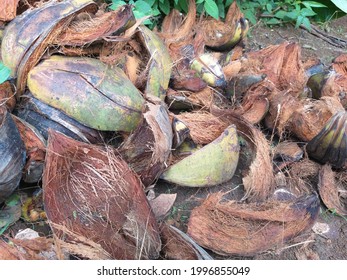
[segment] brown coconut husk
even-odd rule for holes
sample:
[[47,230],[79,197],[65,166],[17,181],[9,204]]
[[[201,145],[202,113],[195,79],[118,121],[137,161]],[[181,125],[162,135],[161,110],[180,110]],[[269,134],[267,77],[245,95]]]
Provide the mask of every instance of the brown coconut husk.
[[288,128],[295,136],[304,141],[309,141],[319,133],[325,125],[328,120],[337,112],[343,110],[343,106],[337,98],[331,97],[323,97],[318,100],[307,100],[303,102],[301,106],[296,109],[290,117],[288,124]]
[[321,96],[327,96],[334,97],[340,101],[342,105],[346,110],[347,106],[347,74],[337,74],[333,72],[332,72],[324,82],[324,83],[321,89]]
[[275,167],[279,170],[283,169],[283,168],[287,167],[295,162],[297,162],[302,159],[304,152],[298,145],[296,142],[287,141],[283,141],[278,144],[274,149],[273,153],[274,157],[273,160]]
[[232,61],[223,67],[223,70],[226,80],[230,80],[237,75],[240,71],[242,67],[242,64],[240,60],[234,60],[236,61]]
[[213,107],[211,109],[211,113],[216,116],[229,125],[232,124],[236,124],[238,135],[244,138],[247,143],[250,150],[246,152],[251,155],[250,166],[246,168],[245,172],[246,174],[243,178],[243,184],[246,191],[245,198],[263,201],[272,194],[275,186],[275,182],[273,173],[273,169],[270,146],[262,132],[240,116],[229,110],[224,110]]
[[347,76],[347,54],[341,54],[333,60],[332,67],[336,72],[342,75],[343,75]]
[[54,225],[57,224],[65,227],[74,234],[82,236],[98,244],[115,259],[154,259],[158,257],[161,245],[157,224],[144,193],[142,184],[139,179],[120,156],[116,155],[113,149],[107,146],[100,147],[79,142],[54,131],[50,131],[48,143],[45,168],[43,178],[44,203],[47,216],[56,237],[68,242],[79,242],[74,237]]
[[252,256],[265,251],[283,246],[287,242],[312,227],[319,213],[319,200],[317,195],[313,194],[300,197],[293,201],[282,201],[270,200],[263,203],[240,204],[234,201],[222,202],[223,193],[216,193],[211,195],[204,201],[202,205],[193,210],[189,220],[187,233],[200,245],[213,251],[221,255],[229,255]]
[[178,229],[163,222],[160,226],[161,237],[163,245],[161,253],[164,259],[169,260],[201,260],[212,259],[200,246],[195,243],[195,241],[185,234]]
[[16,104],[15,92],[10,82],[8,81],[3,82],[5,83],[0,84],[0,106],[1,106],[5,105],[10,112],[13,110]]
[[143,123],[131,134],[121,147],[119,151],[122,156],[131,167],[139,176],[144,185],[148,186],[156,180],[167,166],[167,162],[171,151],[173,137],[171,124],[167,110],[163,104],[156,105],[149,102],[147,102],[147,111],[144,115]]
[[178,44],[184,41],[190,42],[193,35],[193,27],[195,23],[196,17],[196,6],[194,0],[189,0],[188,7],[189,5],[188,13],[184,19],[181,15],[180,12],[174,9],[164,18],[161,31],[159,35],[164,41],[168,48],[170,53],[170,44]]
[[19,0],[3,0],[1,4],[2,7],[0,11],[0,21],[9,21],[15,18],[16,16],[17,8]]
[[118,35],[130,27],[136,22],[130,5],[125,5],[114,11],[104,13],[99,11],[99,13],[95,15],[88,13],[82,13],[76,16],[76,17],[61,34],[54,39],[52,43],[57,45],[76,46],[83,46],[91,43],[110,35]]
[[346,182],[341,181],[343,180],[338,180],[337,175],[332,169],[329,164],[324,164],[321,168],[319,172],[318,191],[321,198],[327,208],[331,211],[333,211],[340,215],[347,215],[347,202],[346,197],[347,189],[344,187]]
[[192,112],[188,112],[179,114],[180,115],[175,115],[175,117],[186,124],[190,131],[190,136],[194,142],[199,145],[204,145],[210,143],[221,135],[228,125],[223,121],[220,118],[216,117],[210,113],[203,111],[196,111]]
[[155,198],[148,201],[154,214],[157,220],[164,220],[164,219],[170,211],[173,206],[177,196],[177,194],[166,194],[164,193],[159,195]]

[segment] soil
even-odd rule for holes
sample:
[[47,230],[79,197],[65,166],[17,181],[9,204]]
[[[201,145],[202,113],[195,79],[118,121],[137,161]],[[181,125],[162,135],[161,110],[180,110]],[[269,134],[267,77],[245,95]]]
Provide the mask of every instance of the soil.
[[[331,259],[347,259],[347,220],[330,212],[322,205],[318,220],[311,231],[302,234],[290,242],[266,252],[247,259],[266,260],[278,259],[282,260],[307,259],[322,259],[326,260]],[[250,29],[248,39],[245,45],[246,51],[260,49],[270,45],[278,44],[284,41],[291,41],[298,42],[302,48],[302,58],[304,61],[311,57],[318,58],[327,66],[331,63],[332,59],[342,53],[346,53],[346,49],[337,48],[317,37],[302,29],[296,29],[290,25],[270,28],[260,22]],[[160,181],[154,188],[156,195],[160,193],[177,193],[177,199],[171,211],[164,220],[186,232],[190,212],[193,208],[199,205],[208,194],[219,191],[228,192],[228,198],[238,200],[242,198],[243,191],[241,185],[241,174],[236,173],[231,181],[221,186],[217,186],[210,188],[189,188],[170,185]],[[12,237],[21,229],[28,227],[38,231],[42,235],[50,235],[48,226],[42,222],[30,224],[19,221],[8,229],[5,233]],[[325,26],[331,35],[345,39],[347,39],[347,16],[331,22]],[[210,252],[215,259],[226,259]],[[227,259],[240,259],[240,257],[228,257]],[[241,160],[239,164],[243,164]]]

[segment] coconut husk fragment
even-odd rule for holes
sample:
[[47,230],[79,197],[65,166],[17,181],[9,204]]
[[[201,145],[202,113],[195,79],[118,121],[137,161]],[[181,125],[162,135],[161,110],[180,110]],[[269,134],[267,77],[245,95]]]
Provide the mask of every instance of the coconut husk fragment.
[[[77,242],[75,235],[80,235],[98,244],[115,259],[153,259],[158,258],[161,245],[157,223],[146,199],[142,185],[139,179],[121,157],[117,155],[113,149],[107,146],[103,147],[95,146],[76,141],[54,131],[50,131],[48,143],[45,168],[43,178],[44,203],[47,216],[56,237],[70,243]],[[74,235],[70,234],[55,225],[55,223],[74,233]]]
[[2,8],[0,11],[0,21],[9,21],[16,17],[17,6],[19,1],[20,0],[3,0],[1,4]]
[[228,125],[220,119],[216,117],[210,113],[203,111],[196,111],[192,112],[187,112],[174,116],[186,124],[190,131],[190,136],[196,144],[203,145],[207,144],[211,142],[221,135]]
[[279,170],[280,170],[289,165],[302,159],[304,152],[298,145],[296,142],[284,141],[278,144],[274,149],[273,154],[274,155],[273,160],[275,167]]
[[173,135],[172,134],[172,128],[167,109],[161,104],[157,105],[147,102],[147,111],[144,115],[144,119],[142,123],[129,137],[123,144],[119,151],[122,156],[136,173],[140,176],[141,180],[145,186],[148,186],[154,182],[160,175],[167,165],[167,161],[171,151]]
[[221,255],[229,255],[252,256],[271,249],[277,248],[282,246],[296,236],[311,228],[317,218],[319,211],[319,200],[316,194],[305,195],[293,201],[282,201],[270,200],[263,203],[257,203],[243,204],[232,201],[227,202],[222,201],[223,193],[216,193],[211,195],[204,201],[202,205],[194,209],[191,214],[188,225],[188,233],[198,244],[215,252]]
[[0,106],[1,106],[5,105],[10,112],[13,110],[16,104],[15,94],[14,89],[9,81],[5,81],[4,83],[0,84]]
[[342,75],[347,75],[347,54],[341,54],[333,60],[332,67],[336,72]]
[[342,180],[338,180],[338,175],[334,172],[329,164],[324,164],[321,168],[319,172],[318,191],[321,198],[326,207],[331,211],[333,211],[340,215],[347,215],[347,195],[346,197],[347,190],[345,184]]
[[250,123],[240,116],[229,110],[219,109],[213,106],[211,113],[229,124],[235,124],[237,128],[238,133],[248,144],[247,148],[251,150],[245,151],[252,159],[248,160],[252,163],[244,170],[245,175],[243,178],[243,184],[246,191],[245,198],[247,198],[258,200],[264,200],[271,195],[275,186],[270,146],[263,133]]
[[335,97],[336,99],[340,100],[340,101],[342,105],[346,110],[347,106],[347,74],[342,74],[331,72],[325,77],[326,78],[322,81],[322,85],[320,88],[320,95],[324,97],[325,96]]
[[163,245],[161,253],[164,259],[171,260],[210,260],[213,258],[203,249],[191,238],[189,236],[178,229],[163,222],[160,226],[161,237]]
[[28,183],[38,182],[41,177],[43,170],[43,165],[45,160],[46,148],[46,141],[36,128],[31,125],[23,120],[13,115],[13,118],[15,122],[25,146],[27,159],[26,164],[24,168],[23,180]]
[[98,14],[94,16],[92,14],[84,13],[79,14],[75,18],[62,33],[57,36],[52,43],[57,45],[78,46],[84,46],[85,44],[89,44],[108,36],[117,36],[135,24],[135,18],[130,5],[124,5],[117,9],[118,10]]

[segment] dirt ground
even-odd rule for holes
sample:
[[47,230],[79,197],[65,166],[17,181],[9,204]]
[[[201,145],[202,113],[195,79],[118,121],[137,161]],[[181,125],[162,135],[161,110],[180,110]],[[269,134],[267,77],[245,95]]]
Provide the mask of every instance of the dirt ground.
[[[267,260],[276,259],[285,260],[302,259],[347,259],[347,220],[331,213],[322,205],[318,220],[311,231],[305,233],[290,242],[249,259]],[[325,65],[329,65],[332,59],[342,53],[346,53],[346,49],[337,48],[301,29],[296,29],[292,26],[276,27],[270,28],[260,23],[250,28],[249,37],[246,43],[246,50],[256,50],[272,44],[278,44],[286,40],[298,42],[302,48],[302,54],[303,60],[312,57],[318,57]],[[240,186],[241,180],[240,174],[235,174],[234,178],[229,182],[221,186],[217,186],[210,188],[188,188],[169,185],[159,181],[155,188],[155,194],[164,193],[177,193],[177,198],[175,204],[170,213],[166,218],[167,222],[185,231],[186,231],[190,212],[194,207],[198,206],[209,193],[221,191],[229,192],[230,198],[238,200],[242,198],[242,191]],[[326,26],[331,34],[347,40],[347,16],[334,21],[329,23]],[[29,225],[32,228],[43,235],[49,234],[48,226],[41,222]],[[13,236],[21,228],[27,227],[28,225],[20,222],[15,224],[7,230],[6,234]],[[217,255],[210,252],[215,259],[226,259]],[[240,259],[240,257],[228,257],[228,259]]]

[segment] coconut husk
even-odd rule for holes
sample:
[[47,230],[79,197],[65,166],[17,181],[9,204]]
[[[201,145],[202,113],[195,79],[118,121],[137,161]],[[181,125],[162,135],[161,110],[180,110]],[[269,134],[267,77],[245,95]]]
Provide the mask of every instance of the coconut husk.
[[334,172],[329,164],[326,164],[321,167],[319,172],[318,191],[321,198],[326,207],[331,211],[333,211],[340,215],[347,215],[347,206],[346,193],[347,191],[343,183],[346,183],[337,179],[337,174]]
[[74,20],[68,25],[66,29],[54,39],[52,43],[57,45],[78,46],[83,46],[91,43],[110,35],[115,36],[119,35],[127,29],[135,24],[135,18],[130,5],[124,5],[117,9],[117,10],[104,13],[102,12],[94,16],[93,14],[87,13],[82,13],[76,16]]
[[10,112],[13,110],[16,104],[15,92],[10,82],[8,81],[3,82],[5,83],[0,84],[0,106],[1,106],[5,105]]
[[173,260],[205,260],[212,259],[204,249],[203,249],[192,239],[187,235],[176,228],[165,223],[162,223],[160,226],[161,237],[163,246],[161,253],[164,259]]
[[336,72],[342,75],[347,75],[347,54],[341,54],[333,60],[332,67]]
[[188,233],[198,244],[215,252],[221,255],[229,255],[252,256],[271,249],[277,248],[282,246],[296,236],[311,228],[317,218],[319,211],[319,200],[317,195],[313,194],[300,197],[293,201],[282,201],[270,200],[263,203],[240,204],[234,201],[222,202],[223,193],[216,193],[211,195],[204,201],[202,205],[194,209],[191,214],[188,225]]
[[230,6],[226,15],[225,19],[225,23],[230,24],[243,17],[244,15],[241,11],[236,2],[234,1]]
[[345,74],[337,74],[333,72],[331,72],[327,77],[322,83],[323,83],[322,87],[320,89],[320,93],[322,97],[327,96],[334,97],[340,101],[342,105],[346,110],[347,106],[347,75]]
[[45,160],[46,148],[46,141],[38,131],[32,126],[28,123],[21,119],[13,115],[12,116],[15,122],[25,146],[26,150],[26,154],[27,158],[26,163],[24,170],[23,180],[28,183],[37,182],[41,178],[43,169],[43,165]]
[[240,72],[242,65],[241,61],[239,60],[234,60],[236,61],[232,61],[223,67],[223,71],[226,78],[226,80],[230,80],[234,77]]
[[4,240],[0,240],[0,260],[39,260],[52,259],[48,256],[52,255],[53,245],[53,239],[44,237],[39,237],[32,239],[14,239],[10,238],[10,243],[5,242]]
[[175,116],[178,119],[186,124],[190,131],[190,136],[195,143],[201,145],[207,144],[211,142],[221,135],[228,125],[220,119],[216,117],[210,113],[202,111],[196,111],[190,112],[180,114]]
[[19,1],[20,0],[4,0],[1,5],[2,7],[2,9],[0,11],[0,20],[3,21],[9,21],[16,17],[17,6]]
[[170,45],[175,43],[177,44],[183,41],[189,41],[193,34],[193,27],[195,23],[196,17],[196,6],[194,0],[189,0],[188,7],[188,13],[184,19],[181,15],[180,12],[174,9],[164,18],[160,35],[169,49],[170,51]]
[[229,124],[236,124],[238,135],[242,137],[248,143],[248,147],[250,150],[243,152],[251,156],[251,165],[244,170],[245,175],[243,178],[243,184],[246,191],[245,198],[263,201],[271,195],[275,186],[275,179],[274,181],[271,153],[269,144],[262,132],[240,116],[229,110],[224,110],[213,107],[211,109],[211,113]]
[[47,216],[56,237],[68,242],[78,242],[74,236],[55,226],[57,224],[65,227],[76,235],[80,235],[98,244],[115,259],[154,259],[158,257],[161,245],[157,224],[145,196],[142,185],[139,179],[128,166],[126,162],[116,155],[114,150],[108,146],[102,147],[86,144],[74,140],[54,131],[50,131],[48,143],[45,168],[43,178],[44,203]]
[[177,74],[175,70],[171,79],[170,85],[172,89],[181,90],[186,90],[194,92],[198,92],[206,88],[208,86],[207,85],[200,77],[196,77],[196,74],[194,70],[188,69],[182,69]]
[[288,128],[295,136],[304,141],[309,141],[313,138],[320,132],[332,115],[339,111],[344,110],[343,107],[338,99],[333,97],[323,97],[319,100],[307,100],[291,114],[290,119],[288,123]]
[[167,166],[167,161],[171,151],[173,134],[172,136],[172,128],[167,109],[161,104],[157,105],[147,102],[147,111],[144,115],[143,123],[137,128],[123,144],[119,151],[122,156],[136,173],[140,176],[141,180],[145,186],[148,186],[156,180]]
[[268,99],[264,96],[258,96],[256,97],[246,98],[241,106],[242,110],[241,114],[243,118],[249,122],[249,123],[254,124],[260,123],[267,113],[269,109],[269,103]]
[[279,170],[280,170],[289,165],[302,159],[304,152],[298,145],[296,142],[284,141],[278,144],[274,149],[273,154],[274,155],[273,160],[275,167]]

